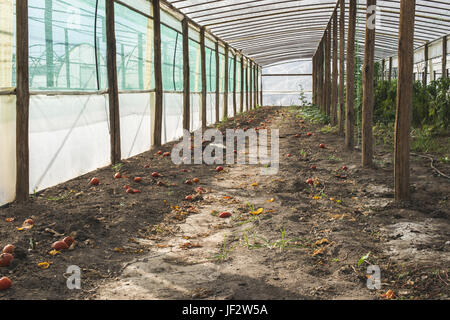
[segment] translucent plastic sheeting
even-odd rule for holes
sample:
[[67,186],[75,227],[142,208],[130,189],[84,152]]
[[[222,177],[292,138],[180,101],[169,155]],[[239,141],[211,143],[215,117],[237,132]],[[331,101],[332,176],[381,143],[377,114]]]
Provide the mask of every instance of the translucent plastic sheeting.
[[162,68],[163,90],[168,91],[176,91],[183,92],[183,57],[182,34],[164,25],[161,25],[161,40]]
[[0,96],[0,144],[1,148],[0,157],[0,206],[10,202],[14,200],[15,196],[16,168],[16,100],[15,96],[9,95]]
[[206,65],[206,69],[207,91],[210,92],[215,92],[216,90],[216,59],[215,50],[209,49],[211,48],[206,47],[205,49]]
[[228,118],[230,118],[234,117],[233,100],[233,93],[231,92],[232,93],[228,93]]
[[13,54],[14,50],[13,45],[14,45],[15,27],[14,5],[12,0],[0,0],[0,88],[8,88],[12,87],[13,77],[13,70],[16,68],[13,65]]
[[201,122],[200,115],[201,98],[201,94],[194,93],[193,95],[191,92],[191,102],[190,100],[191,108],[191,131],[194,131],[200,129],[202,124]]
[[163,107],[162,130],[162,143],[164,144],[175,140],[183,136],[183,93],[169,93],[165,92],[163,95]]
[[[280,94],[264,93],[263,100],[264,105],[267,106],[288,106],[297,105],[297,107],[300,103],[299,94]],[[307,99],[310,103],[312,99],[312,95],[311,93],[306,93],[305,95]]]
[[155,93],[119,93],[120,117],[120,125],[122,158],[126,159],[149,150],[151,146],[151,107],[154,105]]
[[219,96],[219,120],[222,121],[223,119],[224,103],[224,96],[225,95],[221,94]]
[[216,96],[215,93],[208,93],[207,96],[207,125],[211,125],[215,123],[216,117],[216,111],[215,104],[216,104],[215,100]]
[[30,132],[29,136],[30,154],[30,192],[38,191],[53,186],[110,164],[110,143],[108,107],[108,95],[63,95],[57,96],[33,95],[30,99]]
[[201,59],[200,44],[189,38],[189,53],[190,75],[190,91],[196,93],[200,93],[202,89],[201,66]]
[[[153,20],[126,7],[116,3],[115,6],[115,27],[117,54],[118,86],[120,90],[146,90],[155,88],[153,68]],[[175,75],[179,77],[179,68],[179,64],[174,65],[178,71]],[[164,34],[167,42],[171,43],[172,39]],[[173,48],[171,47],[168,51],[173,52]]]
[[92,90],[105,89],[107,85],[106,52],[105,11],[104,0],[98,0],[98,7],[96,12],[96,0],[75,0],[68,2],[64,0],[29,0],[29,58],[30,90]]

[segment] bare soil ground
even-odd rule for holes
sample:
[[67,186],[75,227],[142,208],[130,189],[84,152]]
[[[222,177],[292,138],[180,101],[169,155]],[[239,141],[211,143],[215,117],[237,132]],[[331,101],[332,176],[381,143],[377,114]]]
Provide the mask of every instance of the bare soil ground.
[[[435,174],[426,159],[411,157],[412,202],[401,205],[393,204],[393,155],[382,146],[377,147],[375,169],[360,169],[360,151],[345,151],[343,138],[331,133],[323,133],[318,125],[301,123],[297,113],[285,108],[261,108],[224,123],[221,128],[267,127],[280,129],[280,170],[277,176],[262,176],[259,165],[226,165],[224,171],[217,173],[214,166],[177,166],[154,150],[123,162],[122,179],[113,179],[115,172],[110,166],[37,194],[26,204],[12,204],[0,210],[0,247],[10,243],[15,245],[15,258],[10,266],[0,268],[0,276],[8,276],[13,282],[13,287],[0,293],[0,299],[380,299],[389,289],[395,293],[394,299],[449,299],[450,238],[449,209],[450,181]],[[66,268],[77,264],[82,270],[82,290],[68,290],[66,284]],[[381,290],[369,290],[366,285],[368,264],[380,266],[382,286]],[[51,243],[71,234],[76,240],[74,248],[50,256]],[[28,217],[35,220],[34,228],[27,230],[17,230]],[[142,193],[126,194],[124,185],[139,189]],[[88,186],[91,177],[99,178],[100,186]],[[224,220],[217,216],[222,212],[231,212],[233,217]],[[442,172],[450,172],[450,165],[436,164]],[[198,177],[200,183],[189,185],[184,181]],[[252,215],[250,207],[264,210],[258,215]],[[358,261],[370,251],[367,261],[358,266]],[[42,262],[50,262],[49,268],[43,269],[37,265]],[[160,148],[164,152],[172,150],[173,143]],[[305,181],[310,178],[315,179],[316,185],[310,186]],[[152,172],[159,172],[163,177],[153,179]],[[134,183],[133,177],[142,177],[142,183]],[[195,195],[192,201],[185,201],[186,195]],[[199,194],[194,190],[203,187],[206,192]],[[165,186],[157,186],[158,181],[164,182]]]

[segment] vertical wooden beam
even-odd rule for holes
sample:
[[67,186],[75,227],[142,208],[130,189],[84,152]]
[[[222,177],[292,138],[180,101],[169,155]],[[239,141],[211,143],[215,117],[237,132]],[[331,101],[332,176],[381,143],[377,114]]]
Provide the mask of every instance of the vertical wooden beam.
[[344,131],[345,125],[344,126],[345,114],[345,0],[339,0],[340,13],[339,26],[340,31],[339,56],[339,117],[339,133],[342,137],[344,135]]
[[425,45],[424,50],[425,65],[424,69],[422,83],[423,81],[423,86],[426,86],[428,81],[427,82],[428,72],[429,54],[429,45],[428,41]]
[[333,49],[332,62],[333,60],[332,69],[332,78],[331,101],[331,113],[330,111],[331,119],[331,125],[336,127],[337,121],[337,112],[338,90],[338,38],[338,33],[337,10],[333,15]]
[[443,52],[442,59],[442,78],[446,79],[448,77],[447,70],[447,49],[448,51],[447,45],[448,39],[447,41],[447,36],[444,36],[443,39],[443,43],[442,54]]
[[316,103],[316,80],[315,76],[316,72],[316,63],[315,65],[316,59],[316,54],[314,54],[312,58],[312,104],[315,105]]
[[228,102],[229,82],[229,45],[225,43],[225,78],[224,97],[224,106],[222,118],[227,120],[228,114]]
[[28,23],[28,0],[16,1],[16,84],[16,174],[16,202],[22,202],[29,199],[29,72],[28,68],[29,48]]
[[153,135],[152,144],[155,148],[161,146],[162,120],[163,98],[162,66],[161,49],[161,35],[160,4],[160,0],[152,0],[154,13],[153,17],[154,25],[154,63],[155,85],[155,107],[153,129]]
[[220,60],[219,47],[219,43],[217,39],[216,40],[215,46],[216,64],[216,94],[215,98],[216,102],[215,106],[216,114],[216,123],[220,123]]
[[356,0],[350,0],[349,21],[348,33],[347,48],[347,75],[346,110],[346,120],[345,141],[345,145],[349,150],[353,150],[354,146],[354,111],[355,89],[354,77],[355,67],[355,42],[356,20],[357,11]]
[[381,81],[383,81],[384,83],[385,77],[385,59],[383,59],[382,62],[381,77]]
[[331,101],[331,24],[329,24],[327,30],[326,42],[325,47],[326,47],[325,56],[325,87],[326,89],[325,112],[329,117],[330,115]]
[[250,109],[249,91],[249,61],[247,57],[246,62],[246,90],[246,111],[249,111]]
[[255,109],[258,105],[258,76],[257,69],[257,65],[255,62],[254,67],[254,103]]
[[233,66],[233,115],[236,116],[237,112],[237,92],[236,94],[237,88],[237,53],[236,51],[234,55]]
[[320,43],[319,48],[319,58],[318,65],[319,63],[318,72],[319,70],[318,79],[318,98],[319,106],[320,110],[324,111],[324,96],[325,98],[324,89],[324,42],[323,39]]
[[240,113],[243,113],[244,111],[244,57],[241,52],[241,78],[240,97]]
[[262,66],[260,69],[260,79],[261,83],[260,88],[260,105],[263,106],[263,83],[262,70]]
[[391,82],[392,80],[392,75],[393,63],[393,59],[391,56],[389,59],[389,64],[388,77],[388,81]]
[[189,28],[188,19],[184,18],[182,22],[183,42],[183,129],[190,131],[190,79],[189,44]]
[[120,127],[119,97],[117,79],[117,65],[116,58],[117,54],[116,47],[115,26],[114,3],[113,1],[106,1],[105,5],[106,23],[107,60],[108,84],[110,120],[110,130],[111,152],[111,164],[117,164],[121,159],[121,150]]
[[398,54],[398,71],[397,108],[396,112],[395,135],[395,163],[394,167],[395,181],[395,197],[396,201],[403,201],[409,199],[409,183],[410,133],[411,111],[413,88],[414,38],[415,0],[401,0],[400,7],[399,41]]
[[375,37],[375,21],[376,11],[370,11],[370,9],[377,5],[377,0],[367,0],[366,26],[365,35],[365,49],[362,79],[363,93],[362,116],[362,166],[366,168],[373,166],[373,119],[374,97],[374,81]]
[[249,67],[248,71],[249,75],[249,103],[250,109],[251,111],[254,107],[253,102],[253,64],[251,60],[249,60]]
[[200,31],[200,40],[201,62],[201,73],[202,85],[201,108],[201,115],[202,131],[206,130],[207,126],[207,89],[206,66],[206,59],[205,36],[205,27],[202,27]]

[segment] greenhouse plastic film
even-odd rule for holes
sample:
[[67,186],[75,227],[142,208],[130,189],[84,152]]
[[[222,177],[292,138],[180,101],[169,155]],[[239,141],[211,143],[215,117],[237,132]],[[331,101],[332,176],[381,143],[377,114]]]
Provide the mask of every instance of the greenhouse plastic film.
[[122,159],[126,159],[149,150],[151,146],[151,107],[154,103],[154,93],[121,93],[119,95],[121,135],[121,143]]
[[162,143],[164,144],[178,139],[183,136],[183,93],[169,93],[165,92],[163,95],[163,107],[162,130]]
[[10,202],[14,200],[15,196],[16,168],[16,97],[11,95],[0,96],[0,144],[2,151],[0,154],[0,206]]
[[30,123],[29,134],[30,156],[30,192],[38,191],[56,185],[110,164],[110,145],[108,99],[108,95],[71,95],[57,96],[33,95],[30,99]]

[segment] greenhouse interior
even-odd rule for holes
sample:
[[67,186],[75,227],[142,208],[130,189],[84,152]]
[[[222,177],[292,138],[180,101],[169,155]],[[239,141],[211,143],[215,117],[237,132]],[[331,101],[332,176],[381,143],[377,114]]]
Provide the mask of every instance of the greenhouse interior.
[[[0,247],[6,246],[0,258],[0,300],[56,299],[104,300],[282,300],[289,299],[448,300],[450,261],[450,2],[443,0],[0,0]],[[174,163],[175,148],[188,140],[190,148],[203,154],[214,149],[216,163]],[[70,286],[68,266],[78,269],[82,279]],[[268,136],[271,144],[272,163],[263,162]],[[277,175],[266,176],[261,169],[276,165]],[[261,146],[252,150],[253,136]],[[261,161],[247,163],[253,155]],[[220,135],[233,141],[217,140]],[[239,147],[241,136],[245,150]]]

